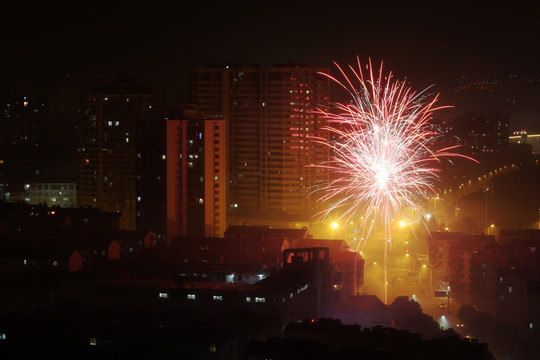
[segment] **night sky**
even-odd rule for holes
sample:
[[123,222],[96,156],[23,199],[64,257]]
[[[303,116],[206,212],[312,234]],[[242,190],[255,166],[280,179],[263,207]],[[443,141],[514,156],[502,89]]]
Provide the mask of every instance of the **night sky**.
[[147,1],[92,1],[88,2],[68,1],[45,2],[35,1],[11,1],[0,4],[2,61],[0,76],[1,91],[17,91],[50,98],[53,109],[59,101],[65,104],[96,87],[98,73],[102,84],[109,84],[123,70],[135,80],[149,86],[157,96],[181,103],[187,102],[187,74],[190,67],[217,63],[270,65],[290,61],[333,68],[332,61],[342,64],[354,63],[357,55],[364,61],[370,56],[375,62],[384,61],[386,70],[392,70],[398,78],[407,77],[417,88],[432,85],[444,101],[457,76],[479,74],[493,76],[503,76],[513,73],[540,78],[540,28],[537,23],[537,14],[532,5],[514,1],[438,2],[395,2],[387,1],[346,3],[338,1],[323,2],[279,1]]

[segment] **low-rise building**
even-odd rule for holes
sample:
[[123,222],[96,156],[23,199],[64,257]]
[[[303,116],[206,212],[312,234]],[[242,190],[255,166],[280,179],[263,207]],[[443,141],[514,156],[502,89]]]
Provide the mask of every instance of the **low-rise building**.
[[24,195],[24,201],[29,204],[44,204],[50,206],[56,206],[64,208],[72,208],[77,207],[77,188],[75,182],[40,182],[38,183],[28,183],[24,185],[25,194]]

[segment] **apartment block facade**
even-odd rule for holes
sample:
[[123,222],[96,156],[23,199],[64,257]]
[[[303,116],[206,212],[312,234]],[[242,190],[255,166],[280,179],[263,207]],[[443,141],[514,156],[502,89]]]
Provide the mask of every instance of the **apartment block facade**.
[[[164,204],[165,174],[165,105],[160,102],[154,102],[152,92],[144,86],[136,83],[122,73],[112,85],[98,87],[81,100],[79,113],[78,132],[79,171],[77,190],[79,206],[99,208],[102,212],[120,212],[120,229],[125,230],[151,230],[141,228],[143,222],[155,232],[161,232],[159,222],[164,222],[165,214]],[[155,218],[154,222],[148,220]]]
[[223,114],[228,120],[228,211],[230,216],[308,220],[316,211],[317,205],[316,198],[312,193],[317,183],[328,180],[328,171],[310,165],[323,163],[329,156],[329,150],[313,144],[311,137],[327,138],[328,134],[323,129],[325,121],[315,109],[329,105],[329,80],[320,74],[329,70],[295,64],[283,64],[270,67],[219,66],[194,69],[190,75],[190,103],[195,104],[200,114]]
[[223,237],[226,227],[226,204],[227,186],[226,182],[227,166],[227,131],[225,118],[219,115],[211,116],[200,116],[193,112],[186,111],[181,119],[168,119],[167,124],[167,237],[169,243],[176,237],[196,236],[207,237]]

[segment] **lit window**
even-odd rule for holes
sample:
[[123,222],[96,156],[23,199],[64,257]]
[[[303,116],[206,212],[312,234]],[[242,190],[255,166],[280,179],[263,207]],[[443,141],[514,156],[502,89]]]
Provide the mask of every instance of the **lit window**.
[[508,293],[512,293],[513,290],[511,286],[509,286],[508,289]]
[[166,155],[162,155],[162,160],[166,160]]
[[194,300],[196,299],[196,295],[194,294],[187,294],[187,299]]
[[251,302],[251,297],[246,297],[246,302]]
[[97,339],[95,338],[90,338],[89,341],[89,345],[94,346],[98,345],[97,344]]
[[56,267],[58,266],[58,261],[53,261],[53,266]]
[[164,293],[160,292],[159,294],[159,298],[163,298],[165,299],[169,297],[169,294],[168,293]]
[[217,352],[217,346],[214,344],[210,344],[209,349],[210,352]]
[[115,126],[119,126],[119,121],[115,121]]
[[265,298],[263,297],[255,297],[255,302],[263,303],[265,302]]
[[222,296],[220,295],[214,295],[213,298],[213,300],[218,301],[222,301]]

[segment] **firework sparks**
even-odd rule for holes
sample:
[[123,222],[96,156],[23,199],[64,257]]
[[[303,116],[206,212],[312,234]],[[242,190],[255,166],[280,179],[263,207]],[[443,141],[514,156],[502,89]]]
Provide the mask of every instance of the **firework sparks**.
[[357,68],[348,66],[353,76],[349,78],[344,70],[336,64],[343,78],[343,82],[327,74],[322,74],[343,87],[351,97],[351,103],[338,103],[328,110],[318,110],[328,121],[329,139],[317,138],[311,139],[329,148],[332,156],[328,163],[315,165],[330,170],[333,179],[319,189],[324,192],[319,200],[329,205],[319,215],[324,218],[333,212],[341,213],[340,218],[349,221],[353,216],[362,217],[362,239],[368,239],[376,221],[384,224],[384,303],[388,301],[387,255],[391,237],[391,219],[400,216],[410,209],[414,213],[425,215],[421,207],[425,199],[437,193],[434,187],[440,169],[434,166],[444,157],[463,156],[452,151],[455,147],[436,149],[436,140],[442,135],[429,124],[433,113],[445,107],[435,107],[438,95],[429,100],[427,89],[418,93],[409,88],[405,82],[392,80],[392,72],[384,76],[382,62],[376,77],[370,60],[365,78],[360,61],[357,57]]
[[344,88],[351,96],[351,103],[339,103],[327,110],[318,110],[328,121],[327,129],[330,134],[330,139],[315,138],[311,139],[331,149],[332,157],[328,163],[315,165],[330,170],[333,175],[332,180],[316,190],[324,192],[320,199],[328,206],[319,215],[323,218],[334,212],[340,213],[339,217],[348,221],[354,216],[381,221],[385,226],[385,237],[390,237],[389,226],[391,219],[409,209],[424,216],[421,206],[426,198],[436,193],[434,186],[439,170],[435,165],[444,157],[464,156],[451,152],[456,147],[435,149],[435,140],[442,135],[429,126],[433,112],[449,106],[435,107],[438,95],[429,100],[426,90],[416,93],[403,82],[392,80],[392,72],[384,76],[382,62],[376,77],[370,60],[365,78],[359,58],[356,67],[348,66],[353,76],[349,78],[343,68],[336,64],[344,80],[340,81],[328,74],[323,74]]

